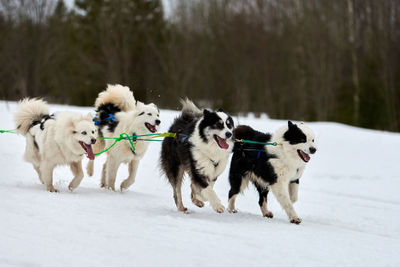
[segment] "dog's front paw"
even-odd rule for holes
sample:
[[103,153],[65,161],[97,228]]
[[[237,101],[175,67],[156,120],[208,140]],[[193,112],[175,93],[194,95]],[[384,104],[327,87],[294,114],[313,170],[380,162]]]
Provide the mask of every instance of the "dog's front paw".
[[47,189],[49,192],[53,192],[57,193],[60,191],[56,189],[52,186],[48,186]]
[[299,218],[297,217],[292,219],[291,218],[290,223],[296,224],[299,224],[303,221]]
[[268,211],[264,213],[263,216],[269,218],[273,218],[273,213],[269,211]]
[[125,181],[121,183],[120,188],[121,191],[127,190],[130,186],[126,181]]
[[221,213],[223,213],[225,211],[225,207],[221,204],[216,204],[218,205],[213,206],[213,208],[216,212]]
[[192,202],[197,206],[201,208],[204,207],[204,202],[201,201],[197,199],[193,198],[192,197]]
[[228,211],[230,213],[238,213],[238,210],[229,208]]

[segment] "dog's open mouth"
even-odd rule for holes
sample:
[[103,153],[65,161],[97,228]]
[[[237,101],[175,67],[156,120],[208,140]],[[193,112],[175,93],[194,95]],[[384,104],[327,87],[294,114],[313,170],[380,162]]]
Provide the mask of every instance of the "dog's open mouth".
[[303,161],[307,163],[308,161],[309,163],[310,157],[307,153],[306,153],[303,151],[299,149],[297,151],[299,156]]
[[155,126],[151,124],[146,122],[145,125],[148,130],[152,133],[158,132],[157,131],[156,126]]
[[79,141],[79,143],[83,149],[84,149],[87,154],[87,156],[90,160],[94,160],[95,158],[92,148],[92,146],[90,145],[88,145],[81,141]]
[[214,135],[214,139],[215,139],[219,147],[223,149],[227,149],[229,148],[229,144],[227,143],[225,139],[222,138],[217,135]]

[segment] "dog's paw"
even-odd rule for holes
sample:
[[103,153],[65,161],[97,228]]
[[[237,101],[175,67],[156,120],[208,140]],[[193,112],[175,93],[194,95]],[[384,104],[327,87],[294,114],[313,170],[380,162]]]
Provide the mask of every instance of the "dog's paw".
[[228,212],[231,213],[238,213],[238,210],[234,209],[228,209]]
[[195,205],[201,208],[204,207],[204,202],[200,201],[201,200],[195,199],[193,197],[192,201]]
[[273,218],[273,213],[269,211],[268,211],[264,213],[263,216],[269,218]]
[[290,223],[296,224],[299,224],[303,221],[299,218],[297,217],[292,219],[291,218]]
[[120,188],[121,191],[127,190],[130,186],[126,181],[125,181],[121,183]]
[[59,191],[60,190],[56,189],[52,186],[50,187],[49,187],[46,189],[50,192],[53,192],[58,193]]
[[217,205],[213,207],[214,210],[219,213],[223,213],[225,211],[225,207],[221,204],[217,204]]
[[106,188],[110,190],[115,192],[116,190],[115,191],[115,186],[106,186]]
[[178,211],[185,213],[183,214],[189,214],[189,212],[187,208],[183,206],[181,207],[180,208],[179,206]]

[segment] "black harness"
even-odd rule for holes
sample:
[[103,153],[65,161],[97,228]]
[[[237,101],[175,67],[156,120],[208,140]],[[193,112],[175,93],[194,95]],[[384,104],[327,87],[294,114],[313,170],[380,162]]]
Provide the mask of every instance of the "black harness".
[[52,115],[43,115],[42,119],[40,121],[38,120],[33,121],[30,126],[30,128],[31,128],[39,124],[40,124],[40,129],[43,130],[44,130],[44,126],[46,121],[50,119],[55,119],[54,116],[55,118],[54,114],[50,114]]

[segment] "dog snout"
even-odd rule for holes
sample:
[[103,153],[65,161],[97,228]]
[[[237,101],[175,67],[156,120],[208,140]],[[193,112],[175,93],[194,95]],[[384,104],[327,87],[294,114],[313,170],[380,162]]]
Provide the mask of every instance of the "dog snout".
[[96,139],[92,138],[91,140],[91,144],[95,144],[96,143]]
[[226,132],[225,136],[227,137],[225,138],[229,138],[232,137],[232,133],[230,132]]
[[156,125],[160,125],[161,121],[157,119],[155,122]]
[[311,154],[312,154],[316,153],[317,149],[314,147],[310,147],[309,150]]

